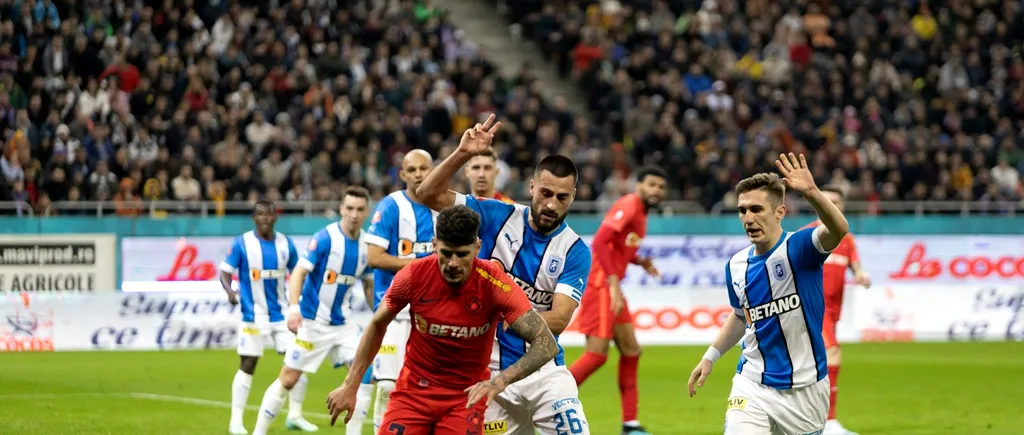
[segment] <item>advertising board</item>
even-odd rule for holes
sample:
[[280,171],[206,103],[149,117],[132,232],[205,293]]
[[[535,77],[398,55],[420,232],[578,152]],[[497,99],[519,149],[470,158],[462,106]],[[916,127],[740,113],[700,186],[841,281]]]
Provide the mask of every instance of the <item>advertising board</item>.
[[0,235],[0,293],[9,292],[81,292],[108,291],[116,289],[116,236],[107,234],[84,234],[80,235]]

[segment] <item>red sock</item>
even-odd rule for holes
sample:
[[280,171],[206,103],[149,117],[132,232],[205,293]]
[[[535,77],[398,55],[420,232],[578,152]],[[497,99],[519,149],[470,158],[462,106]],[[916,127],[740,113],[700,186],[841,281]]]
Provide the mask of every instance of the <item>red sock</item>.
[[623,417],[623,422],[629,422],[637,420],[638,401],[637,378],[639,356],[620,356],[618,379]]
[[838,386],[839,366],[828,366],[828,377],[831,385],[828,418],[830,420],[835,420],[836,404]]
[[591,352],[587,351],[570,367],[570,371],[573,375],[576,381],[577,385],[581,385],[584,381],[601,367],[607,361],[607,355],[606,355]]

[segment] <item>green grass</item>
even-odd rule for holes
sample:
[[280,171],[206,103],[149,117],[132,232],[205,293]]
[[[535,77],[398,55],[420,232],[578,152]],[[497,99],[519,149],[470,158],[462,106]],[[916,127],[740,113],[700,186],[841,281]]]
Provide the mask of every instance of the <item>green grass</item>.
[[[229,402],[231,379],[237,368],[237,358],[232,351],[200,352],[83,352],[22,354],[0,353],[0,434],[226,434],[229,409],[209,405],[163,401],[125,393],[140,393]],[[1018,407],[1024,387],[1024,344],[1008,343],[864,344],[846,346],[840,383],[839,418],[848,427],[865,435],[1024,434],[1024,415]],[[659,435],[694,434],[721,434],[727,396],[737,354],[735,350],[722,359],[708,383],[695,398],[687,398],[686,383],[689,372],[706,347],[648,347],[640,363],[640,417],[650,430]],[[617,435],[620,417],[615,357],[580,389],[593,435]],[[343,379],[344,371],[325,368],[311,377],[305,409],[309,413],[325,414],[324,397]],[[258,368],[249,403],[258,406],[263,393],[280,368],[280,357],[269,353]],[[324,417],[308,416],[323,432],[342,433],[343,428],[329,428]],[[245,422],[250,431],[254,426],[256,411],[247,411]],[[283,417],[276,420],[274,433],[285,434]],[[581,350],[569,349],[568,361],[575,360]]]

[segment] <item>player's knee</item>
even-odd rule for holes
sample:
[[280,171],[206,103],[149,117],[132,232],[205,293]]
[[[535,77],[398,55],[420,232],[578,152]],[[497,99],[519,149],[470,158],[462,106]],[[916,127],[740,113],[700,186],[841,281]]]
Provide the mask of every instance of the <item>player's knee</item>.
[[591,336],[586,338],[586,351],[590,353],[602,355],[606,356],[609,352],[610,346],[610,341],[602,338],[596,337]]
[[391,380],[378,380],[377,383],[378,393],[378,397],[384,400],[388,400],[390,397],[390,395],[394,390],[396,386],[395,381]]
[[287,390],[291,390],[298,382],[300,378],[303,373],[301,371],[297,370],[287,367],[283,367],[278,379],[283,388]]
[[258,361],[258,357],[248,356],[241,356],[239,369],[246,374],[253,375]]
[[642,353],[642,349],[639,344],[634,342],[634,343],[627,345],[619,347],[620,354],[624,357],[634,358],[638,358]]

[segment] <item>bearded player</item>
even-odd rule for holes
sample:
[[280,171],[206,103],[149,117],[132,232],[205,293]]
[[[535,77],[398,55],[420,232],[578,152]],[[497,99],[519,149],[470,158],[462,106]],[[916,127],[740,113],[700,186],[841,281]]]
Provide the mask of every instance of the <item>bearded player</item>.
[[[454,206],[443,210],[436,219],[435,255],[413,261],[399,272],[363,335],[352,368],[342,385],[327,397],[333,424],[342,411],[351,414],[360,377],[379,348],[389,324],[408,306],[416,324],[408,342],[406,359],[379,433],[410,435],[481,435],[484,430],[483,414],[488,403],[509,385],[536,371],[557,353],[558,348],[550,331],[538,313],[533,310],[524,292],[494,263],[476,258],[482,246],[477,234],[481,218],[468,206]],[[531,345],[521,358],[492,379],[487,367],[494,340],[494,330],[501,318]]]
[[661,167],[645,166],[636,173],[636,191],[619,199],[607,213],[593,240],[593,256],[588,289],[584,294],[579,313],[580,330],[586,337],[586,352],[569,368],[579,386],[606,362],[610,344],[613,340],[620,354],[618,378],[623,420],[622,435],[641,435],[648,434],[638,421],[638,398],[637,381],[638,363],[641,352],[635,333],[632,316],[621,290],[620,281],[625,275],[628,264],[640,264],[652,277],[661,278],[651,258],[639,258],[636,254],[646,233],[648,211],[659,204],[665,197],[667,175]]
[[[871,285],[870,278],[861,266],[853,234],[847,234],[837,248],[830,254],[823,267],[823,285],[825,301],[825,312],[822,330],[826,351],[829,378],[831,388],[828,415],[824,435],[858,435],[842,427],[836,418],[836,402],[838,390],[837,382],[841,360],[841,350],[836,337],[836,326],[841,314],[847,268],[854,273],[854,282],[867,288]],[[828,185],[821,189],[823,193],[840,211],[844,210],[844,193],[839,187]],[[821,225],[821,221],[817,220],[803,228],[813,228]]]
[[[556,337],[567,327],[583,295],[591,264],[590,250],[584,242],[564,221],[575,196],[578,172],[570,158],[560,155],[550,155],[539,162],[530,181],[531,205],[509,204],[491,199],[480,199],[446,189],[455,173],[474,156],[487,151],[499,126],[492,114],[485,123],[465,132],[456,151],[434,169],[416,192],[424,203],[436,210],[456,204],[469,206],[482,216],[479,235],[482,241],[481,258],[499,263],[522,288]],[[488,408],[486,416],[489,427],[504,430],[503,435],[533,435],[536,430],[544,434],[570,433],[574,435],[589,435],[589,427],[579,398],[576,382],[564,364],[564,354],[560,346],[558,354],[535,374],[506,388]],[[497,331],[498,345],[492,355],[492,375],[509,368],[529,347],[529,339],[501,325]]]
[[495,186],[496,180],[500,170],[497,165],[498,160],[497,155],[491,148],[483,153],[472,157],[465,165],[464,174],[469,181],[471,193],[478,198],[490,198],[510,204],[516,203],[515,201],[497,191]]

